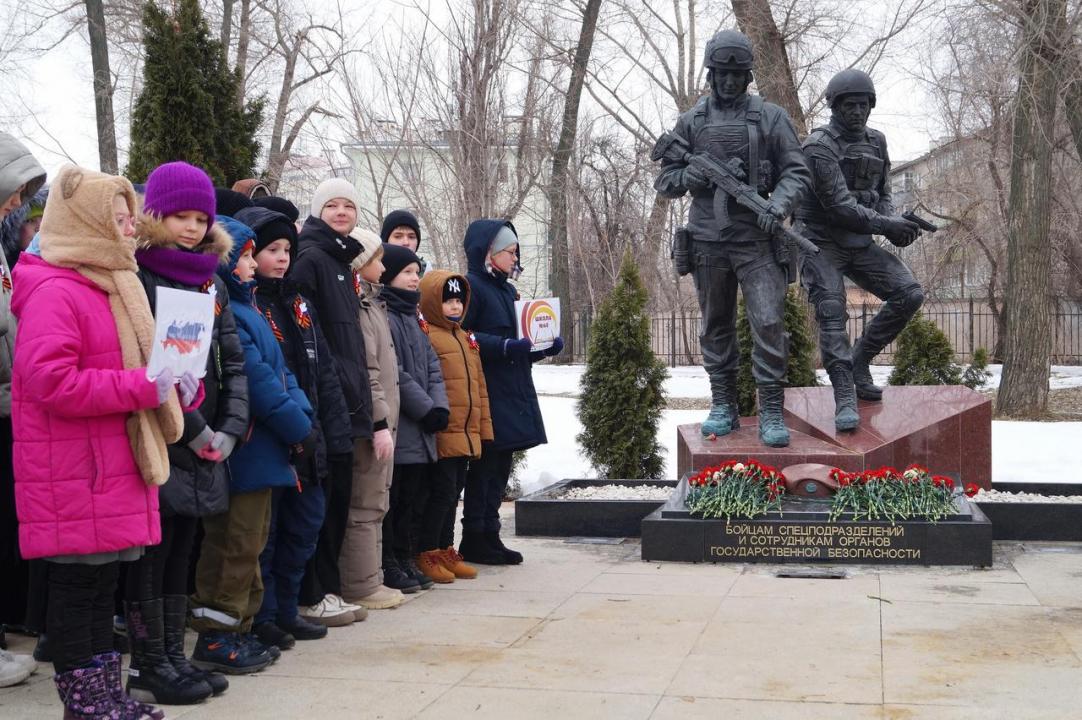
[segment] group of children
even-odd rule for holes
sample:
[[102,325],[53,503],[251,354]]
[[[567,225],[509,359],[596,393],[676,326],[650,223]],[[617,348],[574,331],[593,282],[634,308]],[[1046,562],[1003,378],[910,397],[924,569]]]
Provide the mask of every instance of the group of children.
[[[386,216],[380,235],[358,228],[358,196],[350,182],[332,178],[318,186],[303,224],[297,207],[254,183],[245,194],[216,189],[204,171],[181,161],[157,167],[138,190],[126,179],[69,166],[52,183],[37,230],[9,276],[3,263],[4,294],[18,323],[11,377],[14,491],[21,559],[36,559],[46,613],[43,628],[66,718],[161,718],[153,703],[192,704],[227,690],[225,675],[261,671],[299,640],[315,640],[376,610],[396,607],[411,593],[478,574],[474,564],[518,564],[523,558],[500,540],[499,509],[515,452],[546,442],[530,369],[533,362],[561,351],[561,342],[541,354],[516,336],[514,306],[519,241],[510,221],[477,220],[465,235],[468,273],[428,269],[417,253],[422,236],[416,216],[400,209]],[[212,295],[214,319],[205,376],[147,375],[159,287]],[[0,208],[4,215],[28,202],[45,180],[42,169],[14,138],[0,134]],[[114,642],[114,617],[119,596],[131,652],[126,688]],[[0,681],[30,674],[25,659],[0,654]],[[458,499],[466,491],[459,549],[453,542]],[[186,625],[199,633],[191,659],[183,651]],[[17,166],[6,165],[5,145],[20,149]]]

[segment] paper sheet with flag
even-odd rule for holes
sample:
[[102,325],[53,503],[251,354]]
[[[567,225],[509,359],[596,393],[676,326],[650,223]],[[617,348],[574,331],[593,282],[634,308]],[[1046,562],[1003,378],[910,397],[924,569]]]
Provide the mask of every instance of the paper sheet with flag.
[[178,379],[186,371],[198,379],[206,375],[214,320],[214,297],[212,284],[212,293],[194,292],[162,287],[157,288],[154,344],[147,370],[148,377],[155,377],[168,367]]

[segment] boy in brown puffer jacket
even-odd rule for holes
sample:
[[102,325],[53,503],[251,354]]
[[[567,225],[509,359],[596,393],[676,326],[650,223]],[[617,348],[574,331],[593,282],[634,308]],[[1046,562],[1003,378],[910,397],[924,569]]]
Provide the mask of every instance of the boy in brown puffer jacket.
[[430,488],[433,494],[449,499],[443,504],[427,503],[425,517],[420,519],[420,556],[417,561],[423,572],[437,564],[442,566],[457,578],[475,578],[477,570],[465,563],[455,548],[453,540],[458,498],[464,487],[468,460],[480,457],[482,442],[494,438],[486,383],[478,344],[472,334],[462,329],[460,322],[469,304],[470,286],[465,276],[443,270],[432,270],[422,278],[420,309],[429,326],[429,339],[440,361],[450,407],[450,415],[448,427],[437,434],[438,459],[430,478]]

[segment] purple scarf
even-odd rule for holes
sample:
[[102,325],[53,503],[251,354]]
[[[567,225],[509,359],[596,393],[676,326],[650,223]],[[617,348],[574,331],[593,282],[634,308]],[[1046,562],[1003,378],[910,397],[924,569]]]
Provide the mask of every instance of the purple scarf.
[[188,286],[201,287],[213,276],[218,263],[218,256],[214,254],[207,254],[170,248],[153,247],[136,251],[135,256],[138,264],[152,272],[168,279]]

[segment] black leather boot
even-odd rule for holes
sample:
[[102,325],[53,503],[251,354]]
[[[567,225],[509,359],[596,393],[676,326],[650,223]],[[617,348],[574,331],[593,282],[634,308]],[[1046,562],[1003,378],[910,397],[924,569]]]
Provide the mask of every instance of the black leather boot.
[[163,598],[125,604],[129,641],[131,648],[131,659],[126,690],[133,699],[144,702],[173,705],[187,705],[201,702],[212,695],[212,688],[207,682],[182,675],[174,667],[165,652],[164,635]]
[[229,685],[227,678],[219,673],[203,671],[191,664],[184,651],[184,639],[188,607],[188,598],[184,595],[165,595],[163,599],[165,650],[170,662],[179,674],[194,680],[206,682],[211,688],[214,696],[220,695],[228,689]]
[[507,563],[504,553],[491,545],[485,533],[464,531],[459,548],[459,552],[468,562],[489,565],[503,565]]
[[503,544],[499,531],[493,531],[491,532],[486,532],[485,536],[489,544],[494,550],[502,555],[504,559],[504,564],[513,565],[521,564],[523,560],[522,554],[507,547]]

